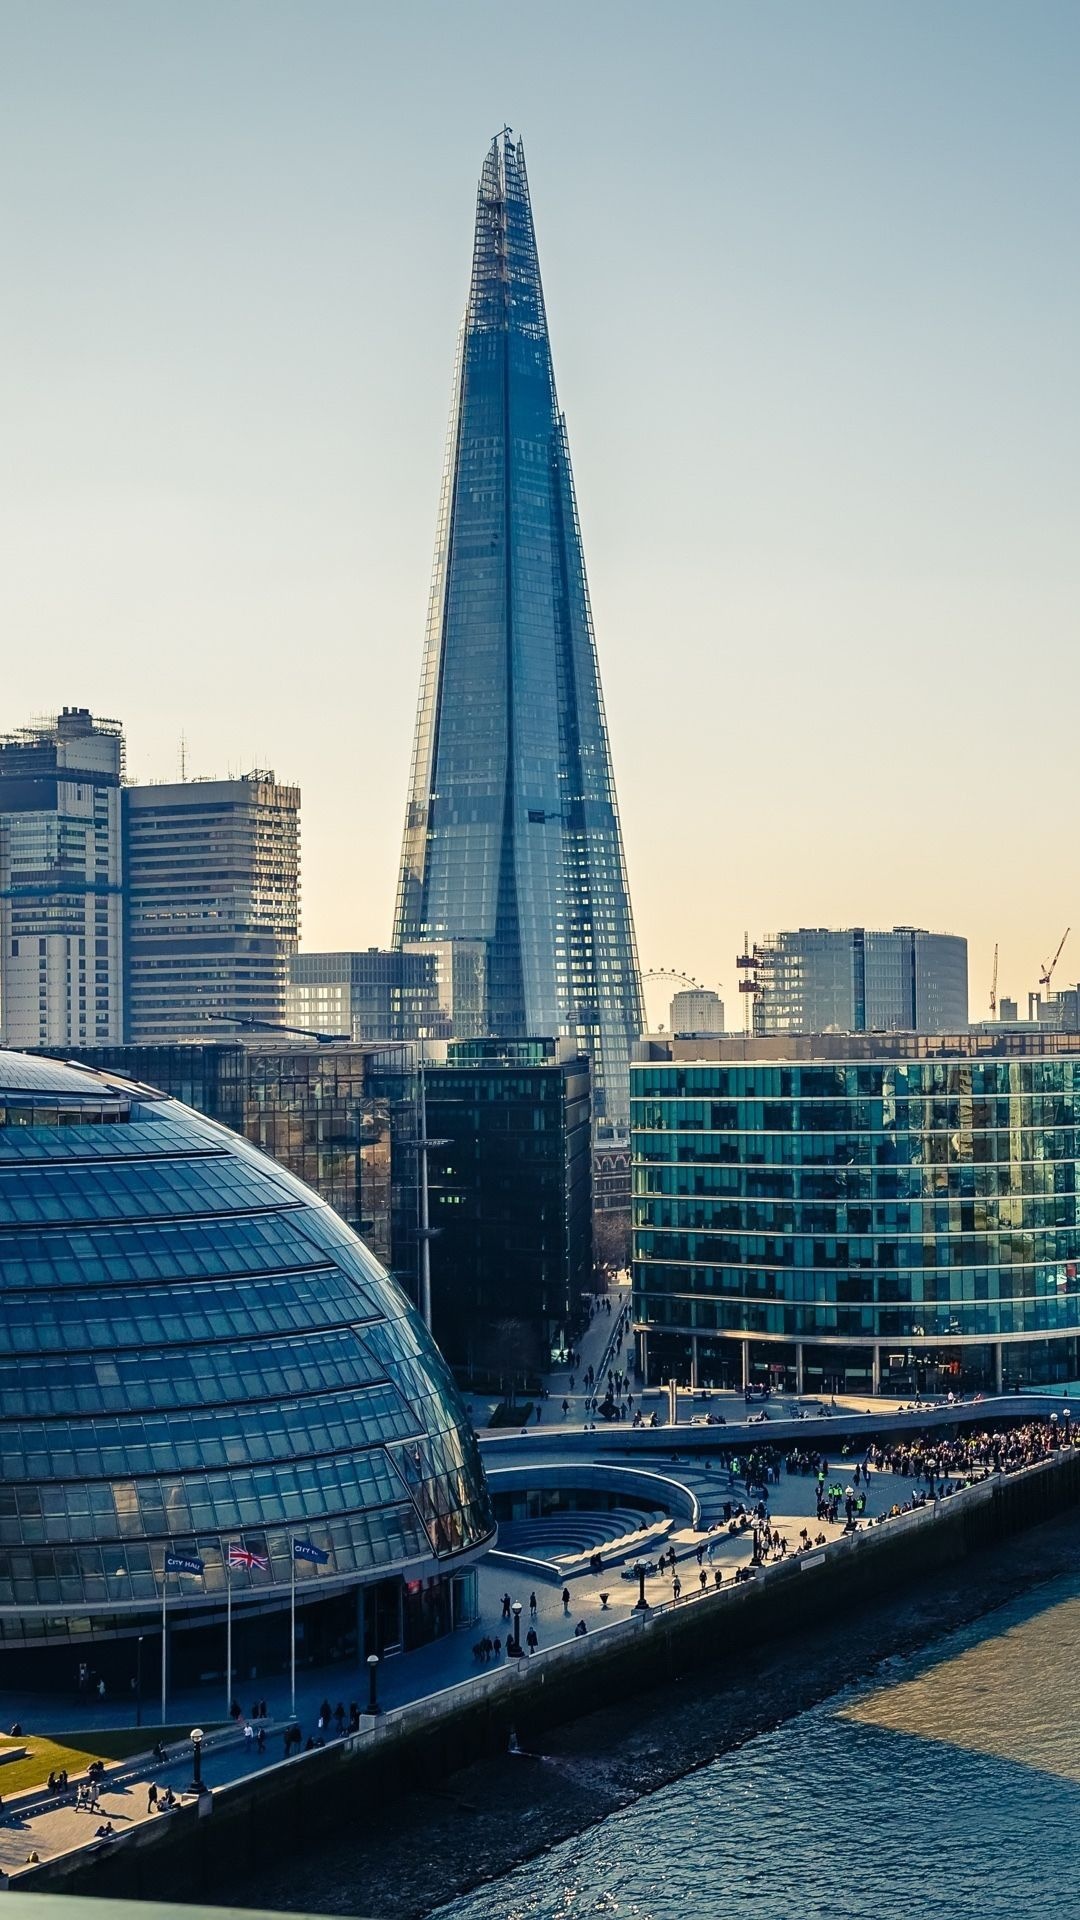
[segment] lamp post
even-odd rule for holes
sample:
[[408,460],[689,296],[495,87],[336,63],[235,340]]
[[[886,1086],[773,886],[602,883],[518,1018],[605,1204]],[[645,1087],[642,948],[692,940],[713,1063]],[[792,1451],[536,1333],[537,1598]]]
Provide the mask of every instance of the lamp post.
[[201,1771],[201,1756],[204,1731],[200,1728],[194,1728],[191,1733],[193,1753],[193,1773],[190,1791],[198,1797],[206,1790]]
[[144,1636],[139,1634],[137,1641],[136,1690],[136,1727],[142,1727],[142,1672],[143,1644]]
[[520,1657],[522,1653],[520,1630],[522,1603],[516,1601],[512,1604],[513,1626],[513,1633],[512,1652],[515,1657]]
[[367,1663],[369,1678],[369,1698],[367,1710],[369,1715],[377,1715],[382,1711],[377,1698],[377,1676],[379,1664],[379,1656],[373,1653],[367,1657]]
[[650,1607],[645,1595],[646,1569],[644,1563],[638,1563],[633,1570],[639,1582],[639,1596],[633,1611],[641,1613],[650,1611]]

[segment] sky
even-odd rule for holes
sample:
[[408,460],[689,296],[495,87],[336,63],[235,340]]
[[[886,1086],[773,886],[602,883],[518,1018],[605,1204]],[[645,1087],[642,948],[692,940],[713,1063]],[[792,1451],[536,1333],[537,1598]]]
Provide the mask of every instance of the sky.
[[178,778],[183,736],[188,776],[268,766],[302,786],[303,945],[314,950],[389,942],[455,342],[467,285],[476,179],[489,137],[506,122],[525,139],[560,399],[568,419],[641,959],[723,988],[733,1024],[741,938],[799,925],[913,923],[969,936],[973,1016],[985,1013],[994,943],[1001,942],[999,991],[1025,996],[1069,921],[1077,923],[1054,984],[1080,973],[1072,736],[1080,601],[1080,114],[1080,10],[1073,0],[667,0],[546,0],[528,5],[410,0],[0,0],[0,731],[72,703],[124,720],[132,778]]

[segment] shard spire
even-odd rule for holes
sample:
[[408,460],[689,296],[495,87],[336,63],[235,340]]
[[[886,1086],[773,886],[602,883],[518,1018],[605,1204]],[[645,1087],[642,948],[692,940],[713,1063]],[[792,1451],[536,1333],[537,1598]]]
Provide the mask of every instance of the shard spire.
[[565,423],[558,406],[523,147],[506,128],[490,143],[478,188],[472,273],[460,343],[437,538],[395,925],[395,943],[459,938],[487,944],[490,1031],[499,1036],[569,1036],[592,1056],[595,1116],[604,1123],[627,1124],[629,1051],[642,1026],[641,987]]

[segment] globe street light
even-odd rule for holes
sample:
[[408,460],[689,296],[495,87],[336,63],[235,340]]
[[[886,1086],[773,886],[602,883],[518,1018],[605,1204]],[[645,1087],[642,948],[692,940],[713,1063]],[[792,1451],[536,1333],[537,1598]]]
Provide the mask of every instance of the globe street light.
[[191,1737],[193,1753],[193,1775],[190,1791],[199,1797],[207,1789],[201,1775],[201,1763],[202,1743],[205,1737],[204,1732],[201,1728],[194,1728],[191,1733]]
[[382,1711],[377,1698],[377,1676],[379,1664],[379,1657],[373,1653],[367,1657],[367,1663],[369,1678],[369,1699],[367,1711],[371,1715],[376,1715]]
[[650,1611],[650,1607],[645,1595],[646,1566],[642,1563],[638,1563],[633,1570],[639,1581],[639,1597],[632,1611],[642,1613]]
[[511,1650],[515,1657],[520,1657],[522,1653],[522,1648],[520,1632],[520,1626],[522,1610],[522,1603],[516,1601],[512,1604],[513,1624],[513,1640]]

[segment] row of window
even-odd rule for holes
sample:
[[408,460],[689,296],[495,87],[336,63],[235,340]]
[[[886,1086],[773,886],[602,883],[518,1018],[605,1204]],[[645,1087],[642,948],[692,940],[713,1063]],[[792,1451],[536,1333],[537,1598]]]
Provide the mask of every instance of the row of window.
[[391,1387],[378,1385],[360,1391],[351,1389],[336,1395],[318,1394],[276,1405],[200,1409],[164,1416],[138,1415],[78,1420],[0,1422],[0,1477],[6,1481],[90,1480],[273,1463],[275,1459],[360,1450],[390,1440],[418,1439],[419,1421]]
[[745,1334],[771,1334],[808,1341],[837,1336],[876,1342],[938,1340],[960,1337],[998,1337],[1042,1334],[1065,1336],[1076,1333],[1080,1320],[1071,1302],[1069,1311],[1051,1311],[1049,1305],[1033,1311],[1031,1303],[979,1303],[966,1308],[834,1306],[830,1308],[814,1308],[778,1303],[694,1299],[657,1293],[642,1299],[639,1319],[648,1326]]
[[632,1066],[631,1102],[650,1096],[672,1099],[681,1096],[745,1099],[808,1098],[841,1100],[879,1096],[888,1091],[900,1096],[968,1096],[1024,1093],[1080,1094],[1080,1055],[1049,1058],[1002,1057],[978,1059],[816,1063],[643,1063]]

